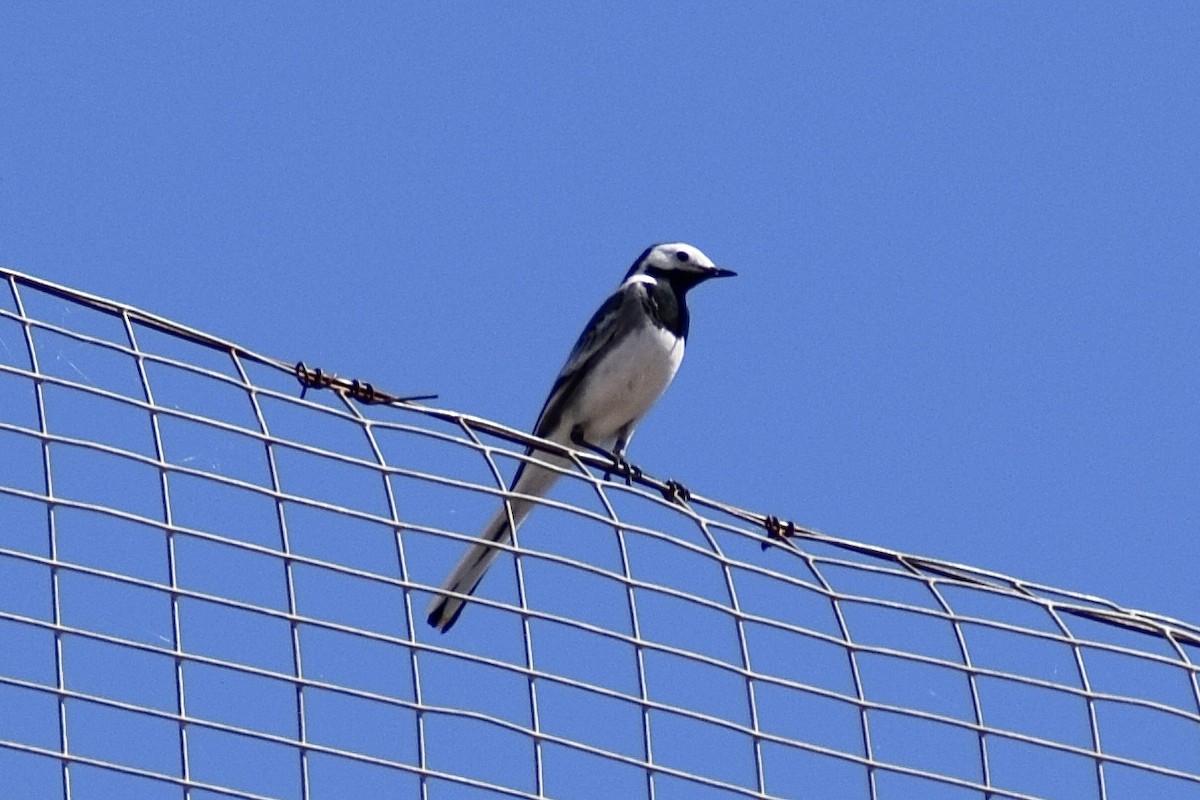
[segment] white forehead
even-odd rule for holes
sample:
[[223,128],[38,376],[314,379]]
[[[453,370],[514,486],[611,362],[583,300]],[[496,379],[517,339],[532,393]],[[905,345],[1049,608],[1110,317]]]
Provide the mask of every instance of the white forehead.
[[659,244],[651,251],[651,259],[656,263],[666,265],[673,263],[678,263],[678,253],[686,253],[688,257],[687,262],[707,267],[714,266],[713,262],[699,249],[689,244],[681,242]]

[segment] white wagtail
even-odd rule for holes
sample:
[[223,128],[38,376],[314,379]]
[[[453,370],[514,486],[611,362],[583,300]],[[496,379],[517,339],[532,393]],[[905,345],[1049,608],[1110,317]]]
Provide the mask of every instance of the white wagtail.
[[[707,279],[736,275],[733,271],[716,267],[700,250],[682,242],[651,246],[638,257],[617,289],[591,318],[575,345],[554,384],[533,430],[535,436],[563,445],[573,445],[604,454],[614,461],[614,470],[628,475],[634,470],[623,457],[636,426],[669,385],[682,360],[690,320],[685,301],[686,292]],[[428,623],[444,632],[454,625],[465,605],[465,596],[473,592],[500,550],[492,544],[510,539],[510,525],[519,525],[532,509],[534,502],[518,496],[544,496],[561,474],[540,464],[568,467],[573,463],[566,456],[538,450],[537,461],[522,461],[509,488],[512,496],[485,527],[479,538],[453,569],[429,607]]]

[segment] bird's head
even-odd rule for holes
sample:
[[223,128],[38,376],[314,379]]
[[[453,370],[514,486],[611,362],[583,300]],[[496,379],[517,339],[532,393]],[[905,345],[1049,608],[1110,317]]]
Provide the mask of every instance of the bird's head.
[[686,243],[676,242],[655,245],[645,250],[633,264],[626,276],[626,281],[637,275],[646,275],[656,280],[661,279],[666,280],[681,291],[685,291],[702,282],[711,278],[736,276],[736,272],[718,267],[699,249]]

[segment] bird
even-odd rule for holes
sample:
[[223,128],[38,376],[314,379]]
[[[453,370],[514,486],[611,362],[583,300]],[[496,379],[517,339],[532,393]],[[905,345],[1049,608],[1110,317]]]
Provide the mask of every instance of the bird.
[[[684,242],[651,245],[635,260],[616,291],[600,306],[582,331],[552,387],[533,428],[533,435],[565,447],[573,446],[601,454],[613,461],[611,472],[622,473],[627,480],[640,472],[624,458],[634,430],[672,381],[682,361],[690,320],[685,298],[690,289],[709,279],[736,276],[734,271],[716,266],[702,251]],[[467,602],[500,550],[495,544],[510,540],[513,526],[519,526],[536,503],[526,497],[544,497],[561,474],[550,466],[569,468],[573,463],[567,455],[539,449],[535,461],[523,460],[509,485],[509,497],[445,580],[428,607],[427,622],[444,634],[456,623]],[[535,447],[529,447],[525,456],[533,456]]]

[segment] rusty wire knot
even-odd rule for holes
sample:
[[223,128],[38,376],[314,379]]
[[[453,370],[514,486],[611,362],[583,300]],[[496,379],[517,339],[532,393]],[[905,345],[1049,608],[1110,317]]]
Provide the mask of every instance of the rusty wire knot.
[[765,541],[761,544],[761,548],[764,552],[770,545],[770,540],[777,540],[785,543],[789,543],[791,538],[795,536],[796,532],[796,527],[795,523],[789,520],[785,521],[774,515],[768,515],[764,520],[764,526],[769,541]]
[[343,379],[332,373],[327,373],[319,368],[310,368],[301,360],[294,366],[294,373],[302,388],[301,395],[302,400],[310,388],[323,389],[332,389],[350,398],[365,404],[380,404],[405,403],[433,399],[437,398],[436,394],[404,396],[395,396],[375,388],[373,384],[355,379],[349,380]]
[[665,500],[680,505],[684,504],[691,500],[691,493],[689,489],[677,480],[669,479],[665,483],[661,491]]

